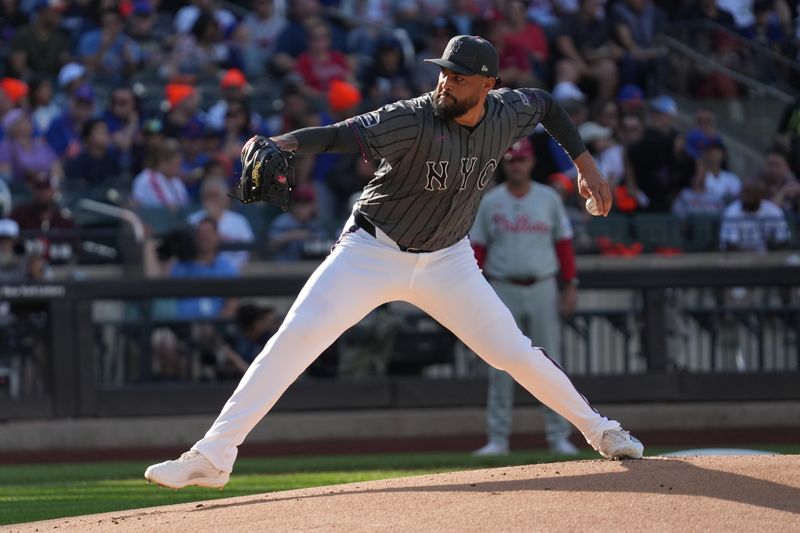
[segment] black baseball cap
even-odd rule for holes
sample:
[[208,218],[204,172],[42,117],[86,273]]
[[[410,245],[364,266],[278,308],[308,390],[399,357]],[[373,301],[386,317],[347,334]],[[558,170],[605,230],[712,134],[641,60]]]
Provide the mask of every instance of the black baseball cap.
[[493,45],[479,36],[457,35],[450,40],[443,53],[442,58],[430,59],[425,59],[425,61],[464,75],[478,75],[488,77],[498,77],[499,63],[497,52]]

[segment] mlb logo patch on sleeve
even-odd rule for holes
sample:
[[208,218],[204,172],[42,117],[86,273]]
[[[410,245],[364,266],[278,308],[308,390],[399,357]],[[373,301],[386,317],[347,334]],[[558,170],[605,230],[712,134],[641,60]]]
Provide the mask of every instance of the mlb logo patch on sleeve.
[[355,119],[362,127],[366,128],[370,128],[376,126],[380,121],[380,116],[378,111],[374,111],[369,113],[357,116]]

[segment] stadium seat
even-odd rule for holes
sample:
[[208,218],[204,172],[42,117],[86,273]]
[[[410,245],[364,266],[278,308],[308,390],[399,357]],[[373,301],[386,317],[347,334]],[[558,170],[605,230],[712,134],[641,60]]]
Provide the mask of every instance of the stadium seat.
[[685,244],[684,248],[688,251],[712,251],[718,249],[718,243],[720,220],[719,216],[711,216],[696,215],[688,217],[684,232]]
[[672,214],[664,213],[636,213],[633,218],[631,227],[635,238],[638,242],[642,243],[645,252],[652,252],[660,248],[682,248],[684,244],[684,240],[681,234],[681,227],[679,219]]
[[608,217],[592,217],[587,224],[587,229],[590,236],[594,239],[601,237],[605,237],[616,243],[629,244],[633,239],[631,233],[629,216],[625,215],[612,215]]

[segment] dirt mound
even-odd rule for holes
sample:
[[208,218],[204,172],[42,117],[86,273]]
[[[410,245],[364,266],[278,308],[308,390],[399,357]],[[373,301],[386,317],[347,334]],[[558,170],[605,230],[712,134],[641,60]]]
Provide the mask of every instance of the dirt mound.
[[724,457],[652,458],[639,461],[582,461],[440,474],[315,488],[55,520],[11,526],[12,531],[74,530],[83,532],[102,531],[184,531],[193,533],[226,531],[367,531],[615,531],[770,531],[797,531],[800,526],[800,456],[730,456]]

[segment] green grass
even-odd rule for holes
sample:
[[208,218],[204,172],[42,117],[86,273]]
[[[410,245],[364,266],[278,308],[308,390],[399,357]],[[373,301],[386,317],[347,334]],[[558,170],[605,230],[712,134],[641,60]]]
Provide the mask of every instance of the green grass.
[[[563,457],[540,451],[514,452],[503,458],[475,458],[465,453],[422,453],[343,456],[246,458],[238,459],[231,482],[222,490],[191,488],[174,491],[146,484],[142,476],[150,461],[5,466],[0,467],[0,525],[103,512],[247,495],[293,489],[469,469],[562,461]],[[765,449],[782,453],[799,454],[800,446],[746,446],[755,449]],[[585,451],[578,459],[599,458],[594,452]],[[670,450],[661,448],[648,450],[649,454],[659,454]]]

